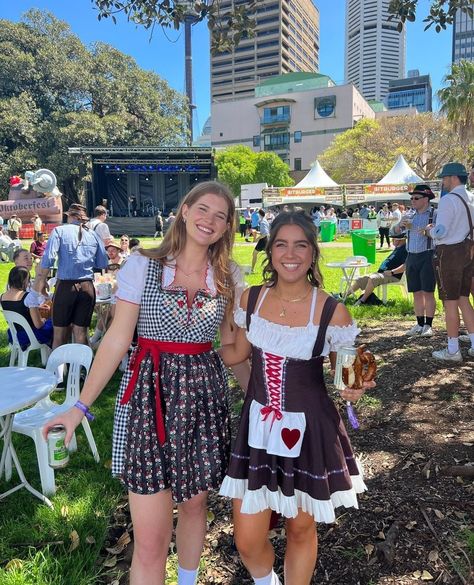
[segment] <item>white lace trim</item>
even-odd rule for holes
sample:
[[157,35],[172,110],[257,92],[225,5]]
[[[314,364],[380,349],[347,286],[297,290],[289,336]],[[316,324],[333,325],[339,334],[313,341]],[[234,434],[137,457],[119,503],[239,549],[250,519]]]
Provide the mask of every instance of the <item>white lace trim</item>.
[[[247,335],[249,342],[265,351],[279,355],[284,355],[290,358],[306,360],[311,358],[314,345],[319,329],[319,325],[309,324],[303,327],[291,327],[274,323],[263,318],[254,313],[251,318],[250,328]],[[354,322],[346,326],[328,326],[322,355],[327,356],[330,351],[335,351],[347,345],[352,346],[360,330]],[[246,328],[246,311],[239,307],[234,313],[235,324],[242,328]]]
[[351,476],[352,488],[348,490],[332,493],[329,500],[318,500],[299,490],[295,490],[294,496],[285,496],[280,489],[273,491],[264,486],[257,490],[248,490],[248,479],[237,479],[226,476],[220,489],[219,494],[226,497],[241,499],[242,503],[241,512],[247,514],[254,514],[271,509],[287,518],[296,518],[299,508],[314,517],[316,522],[331,523],[335,522],[335,508],[342,506],[346,508],[352,507],[358,509],[357,494],[368,490],[361,476]]

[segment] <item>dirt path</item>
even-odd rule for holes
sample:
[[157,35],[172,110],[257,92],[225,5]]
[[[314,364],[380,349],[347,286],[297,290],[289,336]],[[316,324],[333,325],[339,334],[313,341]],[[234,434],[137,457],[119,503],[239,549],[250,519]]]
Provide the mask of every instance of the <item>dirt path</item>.
[[[468,358],[460,365],[440,364],[431,360],[431,350],[445,343],[444,335],[438,334],[433,338],[407,338],[402,334],[412,323],[395,322],[364,329],[361,339],[377,355],[379,364],[378,386],[357,410],[362,429],[350,432],[353,445],[363,463],[368,491],[360,497],[360,510],[340,510],[335,525],[319,526],[320,554],[313,584],[348,585],[405,585],[425,581],[439,584],[462,585],[474,583],[472,571],[474,550],[474,478],[442,475],[443,466],[465,466],[474,464],[474,358]],[[200,584],[250,585],[251,581],[241,564],[233,546],[230,504],[215,496],[211,496],[212,518],[207,536]],[[270,535],[277,552],[277,571],[281,576],[284,550],[283,524]],[[129,545],[122,568],[127,568],[131,550]],[[471,533],[470,548],[466,534]]]

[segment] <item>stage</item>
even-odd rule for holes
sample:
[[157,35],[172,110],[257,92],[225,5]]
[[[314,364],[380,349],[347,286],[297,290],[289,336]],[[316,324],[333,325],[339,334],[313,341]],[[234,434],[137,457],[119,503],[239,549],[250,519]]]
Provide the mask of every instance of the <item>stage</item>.
[[171,210],[175,210],[183,197],[196,183],[213,179],[217,176],[212,148],[202,147],[165,148],[153,147],[72,147],[68,149],[69,154],[89,158],[92,163],[92,180],[87,187],[87,207],[90,214],[96,205],[106,206],[110,215],[115,218],[120,217],[133,219],[154,217],[159,209],[166,217]]

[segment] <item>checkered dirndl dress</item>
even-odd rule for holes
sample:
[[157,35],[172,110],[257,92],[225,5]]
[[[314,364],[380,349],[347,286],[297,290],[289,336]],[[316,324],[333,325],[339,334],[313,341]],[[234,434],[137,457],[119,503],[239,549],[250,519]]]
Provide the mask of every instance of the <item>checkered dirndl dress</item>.
[[[112,470],[130,491],[139,494],[151,494],[167,489],[171,490],[174,501],[179,502],[187,500],[201,492],[219,487],[227,469],[230,446],[230,428],[228,412],[228,382],[225,367],[219,355],[213,350],[195,355],[161,353],[159,367],[159,382],[163,419],[166,435],[164,445],[159,444],[156,427],[155,379],[153,357],[148,353],[140,364],[137,382],[130,400],[126,405],[120,403],[132,375],[134,353],[130,358],[117,398],[114,421]],[[226,299],[207,290],[199,290],[188,310],[186,290],[180,287],[163,287],[163,265],[156,260],[150,258],[141,302],[137,328],[139,337],[164,342],[193,343],[213,342],[225,311]]]

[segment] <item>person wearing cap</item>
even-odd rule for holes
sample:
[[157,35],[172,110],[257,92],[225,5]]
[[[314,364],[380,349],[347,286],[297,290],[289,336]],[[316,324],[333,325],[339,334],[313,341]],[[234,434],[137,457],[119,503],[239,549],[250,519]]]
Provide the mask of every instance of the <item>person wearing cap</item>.
[[8,234],[12,240],[15,240],[19,239],[19,230],[20,230],[22,226],[22,222],[15,213],[10,218],[7,223]]
[[97,205],[94,210],[94,218],[87,223],[87,227],[96,233],[102,240],[105,245],[108,241],[112,239],[112,237],[108,225],[106,224],[107,214],[107,209],[101,205]]
[[88,221],[85,207],[79,204],[71,204],[67,213],[67,223],[57,227],[52,231],[37,271],[34,287],[37,292],[46,293],[46,281],[49,271],[54,265],[57,258],[58,265],[56,289],[53,302],[53,318],[54,334],[53,349],[68,342],[71,324],[75,342],[88,345],[88,331],[91,321],[95,303],[95,291],[93,283],[93,269],[105,269],[109,261],[101,238],[84,224]]
[[448,341],[446,348],[432,352],[432,356],[437,360],[459,362],[463,360],[459,345],[459,311],[461,311],[464,323],[467,329],[471,344],[468,355],[474,357],[474,309],[470,302],[469,298],[474,270],[474,195],[466,189],[468,174],[464,165],[452,162],[445,165],[438,177],[442,179],[442,187],[448,193],[441,198],[435,223],[429,226],[427,230],[436,243],[436,250],[434,260],[439,296],[444,305]]
[[120,266],[123,260],[123,256],[121,254],[122,250],[120,244],[114,241],[115,240],[110,240],[105,246],[106,251],[109,259],[108,266],[108,272],[115,272]]
[[42,221],[39,215],[38,214],[34,214],[31,221],[32,221],[34,230],[34,240],[38,240],[38,235],[42,230]]
[[420,335],[426,337],[433,335],[432,326],[436,304],[434,293],[436,285],[433,262],[434,243],[426,229],[436,218],[436,210],[429,204],[436,196],[427,184],[417,184],[410,193],[412,211],[404,215],[398,225],[393,226],[393,233],[398,234],[403,230],[407,235],[407,246],[406,274],[408,291],[413,292],[415,314],[417,322],[406,334],[411,335]]
[[401,279],[405,269],[405,262],[407,257],[406,242],[406,234],[403,233],[391,236],[395,247],[392,251],[383,261],[378,268],[377,272],[362,276],[355,280],[349,289],[348,294],[353,294],[360,289],[364,291],[360,298],[356,301],[355,305],[360,305],[365,303],[376,287],[387,284],[397,282]]

